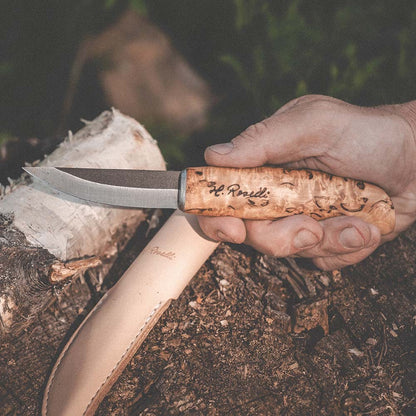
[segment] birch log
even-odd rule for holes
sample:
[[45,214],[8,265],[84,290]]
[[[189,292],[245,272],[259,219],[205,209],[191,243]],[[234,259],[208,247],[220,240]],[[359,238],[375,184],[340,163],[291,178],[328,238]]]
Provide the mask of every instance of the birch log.
[[[38,312],[45,308],[52,299],[54,285],[67,281],[92,267],[97,267],[101,263],[109,264],[114,258],[121,241],[126,242],[146,215],[142,210],[105,207],[79,200],[51,189],[39,182],[23,175],[17,182],[2,190],[0,201],[0,334],[17,333],[31,322]],[[152,169],[165,170],[165,164],[156,142],[139,123],[115,110],[103,113],[76,134],[70,134],[59,148],[41,162],[42,166]]]

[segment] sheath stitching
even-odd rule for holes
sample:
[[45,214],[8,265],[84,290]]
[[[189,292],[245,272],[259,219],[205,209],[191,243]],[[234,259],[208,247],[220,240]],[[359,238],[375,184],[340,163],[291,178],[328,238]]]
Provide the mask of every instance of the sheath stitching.
[[89,317],[93,315],[99,308],[99,307],[104,301],[108,294],[108,291],[100,300],[95,307],[91,312],[85,319],[83,322],[73,335],[68,343],[64,348],[56,364],[53,369],[49,380],[47,386],[46,392],[45,411],[45,415],[48,415],[49,394],[55,378],[56,374],[65,355],[71,345]]
[[114,367],[100,386],[88,404],[83,414],[83,416],[85,415],[89,408],[95,398],[107,381],[118,367],[120,363],[124,358],[143,330],[147,324],[160,307],[162,304],[162,302],[159,302],[154,308],[146,319],[143,325],[139,330],[135,337],[131,342],[120,359]]
[[[144,324],[139,330],[136,336],[129,345],[120,359],[100,386],[97,391],[91,399],[83,413],[84,416],[94,399],[107,381],[109,379],[125,356],[137,339],[147,324],[162,304],[160,301],[154,308],[146,319]],[[48,415],[49,393],[55,379],[56,374],[66,353],[72,344],[81,329],[84,325],[82,324],[74,334],[72,338],[65,347],[51,374],[50,380],[49,380],[46,392],[45,414]],[[106,293],[100,300],[95,307],[90,316],[87,316],[84,322],[93,315],[100,309],[99,307],[106,298],[108,293]]]

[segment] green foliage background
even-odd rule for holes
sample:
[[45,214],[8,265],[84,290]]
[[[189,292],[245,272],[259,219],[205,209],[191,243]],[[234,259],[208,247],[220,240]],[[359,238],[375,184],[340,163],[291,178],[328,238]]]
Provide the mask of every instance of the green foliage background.
[[204,131],[189,137],[179,137],[161,127],[162,149],[172,166],[199,163],[205,145],[228,140],[252,123],[269,115],[286,102],[300,95],[312,93],[328,94],[360,105],[373,105],[412,100],[416,98],[416,2],[409,0],[379,0],[375,2],[328,0],[127,0],[87,0],[71,1],[35,0],[29,1],[6,1],[1,28],[4,57],[0,65],[0,87],[3,99],[0,109],[0,131],[19,136],[36,135],[41,137],[52,133],[59,111],[59,102],[65,89],[70,63],[79,42],[88,33],[100,30],[116,18],[119,12],[130,5],[148,16],[168,33],[176,46],[209,83],[218,98],[208,126]]

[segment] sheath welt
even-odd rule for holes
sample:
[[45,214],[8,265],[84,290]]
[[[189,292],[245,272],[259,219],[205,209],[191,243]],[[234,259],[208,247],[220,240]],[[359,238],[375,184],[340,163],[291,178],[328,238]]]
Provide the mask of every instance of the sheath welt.
[[[158,318],[168,307],[170,303],[169,299],[164,305],[164,306],[161,310],[162,302],[158,303],[146,319],[144,325],[140,328],[138,333],[132,341],[119,361],[108,375],[92,398],[83,414],[83,416],[93,415],[100,402],[102,397],[107,393],[125,367],[139,347],[158,319],[151,319],[154,317]],[[158,309],[161,311],[157,314]],[[112,378],[113,374],[116,377]],[[96,401],[99,396],[100,398]]]

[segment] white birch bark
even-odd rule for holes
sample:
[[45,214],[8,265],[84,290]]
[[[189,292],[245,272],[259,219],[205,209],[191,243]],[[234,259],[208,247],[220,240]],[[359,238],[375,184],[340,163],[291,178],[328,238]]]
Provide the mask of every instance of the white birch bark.
[[[0,321],[3,332],[8,332],[14,327],[21,327],[22,322],[28,323],[35,312],[39,311],[51,296],[51,275],[58,281],[97,264],[97,258],[113,258],[121,241],[126,241],[146,217],[142,210],[102,206],[77,199],[56,191],[38,181],[24,177],[3,191],[0,200],[0,273]],[[138,122],[116,110],[103,113],[76,134],[70,134],[64,142],[38,165],[45,166],[113,168],[146,169],[165,170],[165,163],[156,142]]]

